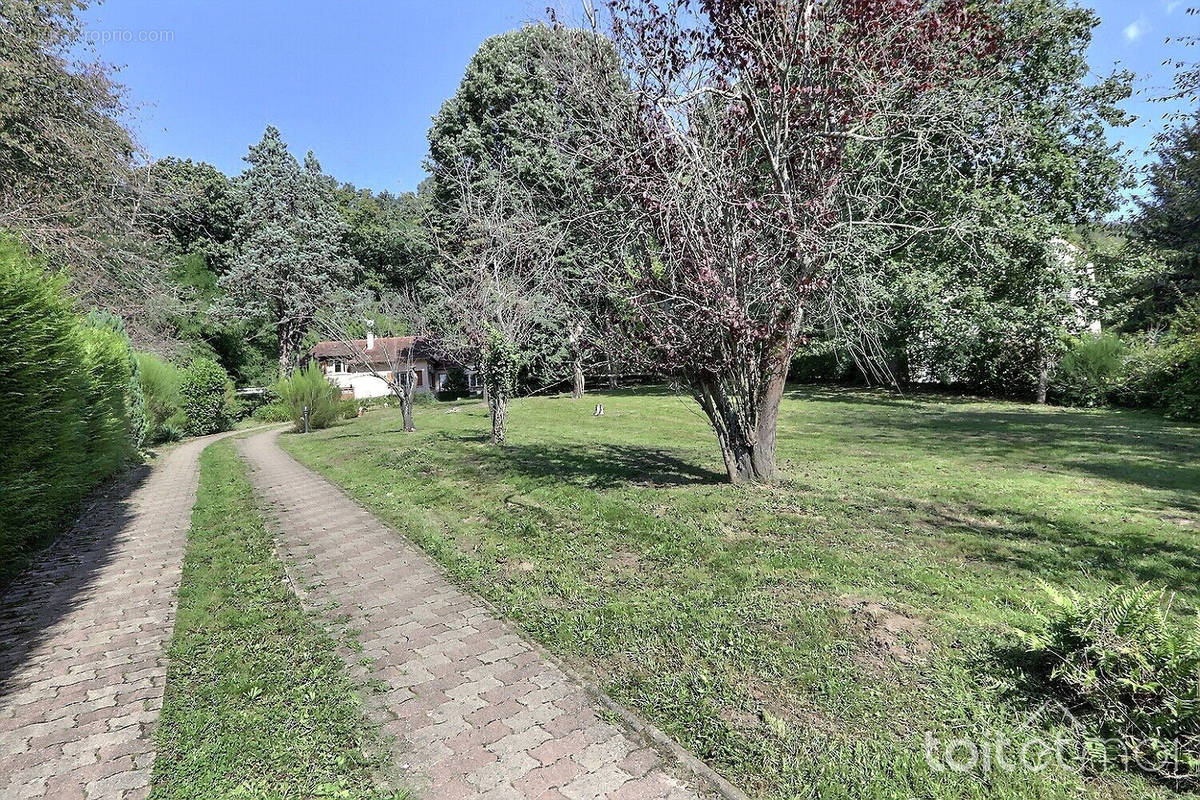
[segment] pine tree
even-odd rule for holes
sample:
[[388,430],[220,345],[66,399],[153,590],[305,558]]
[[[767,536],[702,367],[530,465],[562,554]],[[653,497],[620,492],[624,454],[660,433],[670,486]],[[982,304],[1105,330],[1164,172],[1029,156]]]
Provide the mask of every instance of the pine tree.
[[352,274],[352,262],[343,254],[344,224],[333,202],[331,181],[323,174],[315,157],[309,152],[303,168],[291,154],[275,126],[268,126],[260,142],[251,147],[245,159],[250,165],[235,183],[241,212],[235,230],[236,255],[231,270],[221,281],[235,316],[266,318],[276,331],[280,374],[286,374],[294,365],[299,345],[313,318],[334,290],[346,284]]

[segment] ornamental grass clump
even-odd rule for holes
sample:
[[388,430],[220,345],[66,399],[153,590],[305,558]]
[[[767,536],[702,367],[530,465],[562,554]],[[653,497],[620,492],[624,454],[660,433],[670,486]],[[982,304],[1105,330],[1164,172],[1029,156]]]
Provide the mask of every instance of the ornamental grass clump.
[[309,428],[314,430],[327,427],[337,419],[342,409],[340,398],[340,389],[328,380],[318,365],[313,363],[292,373],[289,377],[281,379],[273,388],[282,406],[287,409],[295,430],[301,432],[304,428],[304,408],[309,408]]

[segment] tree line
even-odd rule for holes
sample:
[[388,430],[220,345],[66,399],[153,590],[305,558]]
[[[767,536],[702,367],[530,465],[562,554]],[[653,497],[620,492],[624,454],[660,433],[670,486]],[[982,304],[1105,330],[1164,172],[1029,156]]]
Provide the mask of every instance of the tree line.
[[[1128,71],[1092,78],[1085,57],[1098,17],[1064,0],[809,2],[802,0],[608,0],[569,22],[555,17],[485,40],[429,129],[428,179],[412,194],[377,193],[336,181],[311,152],[300,162],[273,126],[251,148],[237,177],[186,159],[147,160],[118,120],[124,94],[104,66],[68,61],[83,34],[72,7],[18,2],[5,5],[4,56],[15,68],[3,78],[50,94],[4,92],[0,220],[54,267],[71,267],[82,302],[120,312],[136,345],[182,359],[211,356],[242,384],[265,384],[296,366],[314,340],[362,336],[369,318],[378,333],[427,335],[442,354],[483,374],[495,441],[504,441],[508,400],[524,391],[563,385],[582,395],[587,378],[649,373],[675,381],[695,398],[712,423],[731,481],[773,481],[777,413],[788,378],[938,385],[1047,401],[1160,405],[1181,416],[1200,415],[1196,209],[1197,119],[1179,118],[1156,140],[1140,207],[1122,211],[1122,195],[1138,177],[1106,132],[1130,122],[1121,107],[1135,79]],[[1194,70],[1180,64],[1177,93],[1194,90]],[[394,390],[411,401],[412,379],[401,369]]]

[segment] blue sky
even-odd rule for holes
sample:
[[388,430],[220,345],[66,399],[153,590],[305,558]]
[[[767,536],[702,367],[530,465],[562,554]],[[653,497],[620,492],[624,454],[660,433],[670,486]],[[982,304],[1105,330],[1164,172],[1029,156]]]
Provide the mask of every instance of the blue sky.
[[[395,191],[413,189],[422,178],[429,118],[455,90],[467,62],[483,39],[541,16],[546,0],[360,0],[339,3],[319,0],[110,0],[89,10],[85,16],[99,57],[122,67],[120,77],[136,107],[131,118],[140,140],[154,158],[171,155],[209,161],[230,175],[242,171],[242,157],[268,123],[277,125],[297,156],[312,148],[328,173],[361,186]],[[1176,55],[1200,61],[1200,53],[1164,43],[1164,37],[1200,33],[1200,16],[1186,15],[1187,0],[1096,0],[1090,4],[1101,16],[1089,58],[1094,73],[1103,75],[1118,65],[1141,74],[1140,93],[1126,107],[1142,119],[1130,128],[1113,133],[1140,154],[1159,125],[1165,107],[1145,100],[1170,84],[1170,74],[1160,62]]]

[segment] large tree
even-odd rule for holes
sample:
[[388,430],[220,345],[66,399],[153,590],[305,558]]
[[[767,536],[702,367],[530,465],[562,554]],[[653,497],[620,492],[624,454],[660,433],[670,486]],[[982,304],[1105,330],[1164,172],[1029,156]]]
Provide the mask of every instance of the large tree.
[[1137,228],[1147,241],[1160,251],[1163,267],[1147,275],[1139,287],[1150,301],[1143,313],[1141,323],[1147,326],[1160,325],[1187,299],[1200,295],[1200,113],[1168,130],[1156,143],[1153,153],[1154,159],[1148,169],[1147,194],[1143,202]]
[[426,223],[429,215],[430,189],[428,179],[417,191],[394,194],[385,191],[377,193],[345,183],[334,192],[338,207],[346,223],[346,249],[359,267],[354,281],[380,294],[396,291],[405,291],[423,280],[433,260],[433,252]]
[[240,318],[265,318],[275,333],[280,374],[286,374],[295,364],[300,344],[316,313],[336,290],[347,283],[354,269],[351,260],[344,254],[345,224],[335,206],[331,183],[310,151],[302,167],[290,153],[275,126],[268,126],[260,142],[251,147],[245,159],[250,165],[234,184],[240,212],[235,229],[236,255],[228,273],[219,281],[226,294],[226,311]]
[[460,198],[454,205],[455,215],[446,221],[435,238],[439,262],[431,274],[435,321],[439,334],[439,348],[458,362],[481,370],[491,421],[493,444],[506,442],[509,401],[516,395],[519,374],[535,356],[532,346],[537,338],[538,323],[546,319],[560,292],[555,289],[560,275],[553,264],[562,242],[561,229],[545,223],[535,211],[534,202],[515,179],[502,179],[489,189],[482,189],[469,173],[463,173],[457,184]]
[[[970,226],[971,236],[946,237],[936,230],[905,238],[880,264],[872,264],[887,329],[883,337],[896,379],[968,384],[977,389],[1044,396],[1047,376],[1066,333],[1075,333],[1094,282],[1088,270],[1088,242],[1075,231],[1093,224],[1113,208],[1127,175],[1118,147],[1110,143],[1105,130],[1128,122],[1118,104],[1130,95],[1130,75],[1120,72],[1097,80],[1086,60],[1092,29],[1100,23],[1094,12],[1057,0],[1012,0],[994,5],[993,12],[1006,37],[1021,47],[1003,50],[997,68],[979,88],[1001,102],[978,105],[972,127],[984,131],[1002,126],[1010,135],[980,138],[985,146],[964,155],[959,169],[929,173],[925,193],[912,199],[917,210],[960,214]],[[970,169],[967,158],[977,159],[984,169]]]
[[613,312],[631,340],[641,342],[651,364],[684,380],[713,424],[731,481],[774,481],[777,419],[791,357],[799,343],[809,302],[840,261],[870,262],[903,231],[952,230],[954,215],[912,215],[910,202],[931,170],[962,170],[960,154],[981,152],[980,140],[1002,135],[1000,129],[975,130],[969,109],[990,100],[977,92],[980,79],[994,72],[1004,40],[990,11],[995,3],[834,0],[763,0],[748,3],[731,0],[612,0],[604,30],[623,59],[632,96],[580,89],[578,104],[612,145],[606,168],[609,190],[623,196],[636,211],[627,226],[645,253],[641,260],[607,259],[605,281]]
[[[579,158],[591,136],[563,104],[567,87],[559,67],[590,33],[536,24],[486,39],[469,63],[457,92],[440,109],[429,132],[433,223],[442,229],[443,239],[454,230],[464,208],[463,176],[470,176],[470,196],[476,199],[520,198],[519,206],[511,209],[536,224],[555,227],[562,236],[554,264],[563,279],[556,282],[563,295],[536,320],[525,370],[550,383],[569,375],[575,396],[584,393],[584,371],[601,338],[593,323],[592,296],[581,277],[595,251],[585,226],[575,225],[599,199],[589,161]],[[508,192],[498,186],[503,180],[517,185],[520,191]]]
[[72,269],[72,290],[86,302],[115,312],[126,318],[131,336],[140,343],[155,338],[161,310],[174,302],[161,266],[157,220],[144,209],[162,204],[146,202],[149,184],[141,153],[123,119],[126,112],[124,88],[116,82],[114,69],[96,58],[80,15],[90,4],[79,0],[2,0],[0,10],[0,227],[13,231],[54,267]]
[[232,243],[238,211],[231,180],[212,164],[167,156],[151,164],[147,170],[154,198],[163,200],[164,204],[148,210],[169,236],[169,247],[177,256],[198,255],[203,259],[206,267],[218,276],[226,272],[232,259]]

